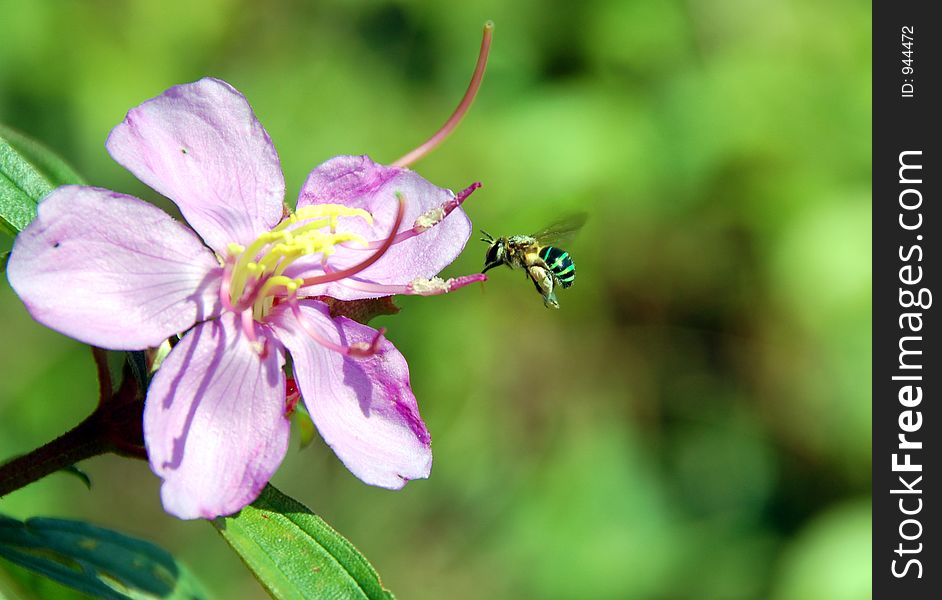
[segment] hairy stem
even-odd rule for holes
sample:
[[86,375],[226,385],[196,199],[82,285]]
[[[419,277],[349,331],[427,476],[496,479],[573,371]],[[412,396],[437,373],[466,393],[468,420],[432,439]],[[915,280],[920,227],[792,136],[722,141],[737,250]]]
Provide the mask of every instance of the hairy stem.
[[103,350],[92,349],[98,371],[102,396],[95,411],[77,426],[59,437],[28,453],[0,465],[0,497],[82,460],[106,453],[112,453],[135,458],[146,458],[142,430],[143,408],[143,396],[131,372],[130,365],[125,365],[123,382],[117,392],[111,393],[110,375]]
[[109,445],[102,435],[102,423],[97,410],[78,426],[52,441],[22,456],[16,458],[0,466],[0,497],[36,481],[54,472],[88,458],[109,452]]

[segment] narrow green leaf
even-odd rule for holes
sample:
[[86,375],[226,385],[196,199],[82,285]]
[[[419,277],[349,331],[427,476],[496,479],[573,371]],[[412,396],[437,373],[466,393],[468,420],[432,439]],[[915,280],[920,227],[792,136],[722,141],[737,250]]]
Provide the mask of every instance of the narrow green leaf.
[[23,229],[35,218],[37,202],[32,200],[29,195],[6,174],[8,158],[11,154],[7,152],[9,147],[4,147],[4,141],[0,137],[0,230],[9,235],[14,236]]
[[57,519],[35,518],[23,522],[0,515],[0,556],[22,567],[43,575],[96,598],[107,600],[140,600],[144,599],[195,600],[207,597],[198,582],[168,553],[154,544],[82,522]]
[[59,157],[38,143],[0,124],[0,229],[11,235],[15,235],[29,224],[35,216],[37,206],[43,197],[59,185],[84,183],[81,177]]
[[0,138],[4,138],[7,142],[17,150],[22,157],[33,165],[55,187],[62,185],[87,185],[86,181],[64,160],[46,147],[11,128],[0,124]]
[[268,484],[256,501],[234,516],[215,519],[213,524],[273,597],[280,600],[313,598],[338,599],[392,599],[393,595],[383,587],[375,570],[353,545],[303,505]]
[[87,473],[86,473],[80,469],[75,465],[71,465],[60,470],[60,472],[66,473],[72,475],[77,478],[85,484],[86,488],[90,490],[92,486],[91,480]]

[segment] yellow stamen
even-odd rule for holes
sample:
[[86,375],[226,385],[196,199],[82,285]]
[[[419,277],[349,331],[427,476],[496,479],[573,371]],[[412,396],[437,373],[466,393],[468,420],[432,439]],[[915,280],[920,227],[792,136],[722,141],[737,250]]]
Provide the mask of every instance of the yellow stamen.
[[373,219],[372,214],[363,209],[347,207],[342,205],[334,204],[320,204],[316,205],[311,205],[300,208],[293,214],[298,220],[320,218],[328,218],[335,222],[338,217],[362,217],[368,224],[373,225]]
[[292,295],[304,281],[300,279],[292,279],[283,275],[286,269],[299,258],[309,255],[321,254],[322,258],[334,254],[336,244],[352,242],[367,244],[366,238],[351,232],[336,233],[337,220],[341,217],[359,217],[372,224],[372,215],[367,211],[335,204],[322,204],[303,207],[286,218],[270,231],[263,233],[246,248],[236,243],[229,244],[226,249],[235,261],[232,268],[230,283],[230,296],[232,304],[237,306],[245,293],[259,282],[264,281],[259,288],[252,292],[253,317],[260,321],[273,307],[273,295]]
[[297,279],[293,279],[283,276],[269,278],[262,286],[258,293],[259,297],[265,297],[274,287],[284,287],[289,294],[297,290],[299,286]]

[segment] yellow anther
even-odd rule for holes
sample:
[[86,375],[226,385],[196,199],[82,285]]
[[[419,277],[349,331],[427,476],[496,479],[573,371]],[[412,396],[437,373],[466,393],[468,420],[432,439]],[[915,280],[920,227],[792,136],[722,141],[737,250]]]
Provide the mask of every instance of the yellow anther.
[[298,285],[295,279],[290,278],[283,276],[273,276],[266,281],[257,295],[260,301],[265,300],[271,290],[276,287],[284,287],[289,293],[296,291]]
[[372,224],[372,215],[366,210],[335,204],[322,204],[300,208],[271,230],[263,233],[247,247],[234,243],[227,245],[227,250],[235,260],[231,273],[230,292],[232,304],[238,303],[247,289],[252,289],[253,316],[260,320],[272,309],[274,296],[294,293],[303,283],[303,279],[290,279],[282,274],[290,265],[303,256],[321,254],[323,259],[333,253],[337,244],[348,242],[368,243],[363,236],[350,232],[337,233],[336,228],[339,217],[359,217]]
[[337,204],[319,204],[306,206],[299,209],[295,212],[295,216],[299,219],[319,219],[328,218],[329,222],[325,224],[335,225],[337,217],[362,217],[367,223],[372,225],[373,221],[372,215],[367,211],[362,209],[349,207]]

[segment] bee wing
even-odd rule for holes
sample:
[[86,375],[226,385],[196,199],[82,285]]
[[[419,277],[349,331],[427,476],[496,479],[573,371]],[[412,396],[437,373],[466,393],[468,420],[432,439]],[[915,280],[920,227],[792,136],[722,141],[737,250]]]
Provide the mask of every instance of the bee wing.
[[568,244],[574,236],[584,225],[587,219],[587,213],[583,212],[579,212],[565,217],[532,234],[532,237],[536,239],[538,243],[545,245],[558,244],[564,246]]

